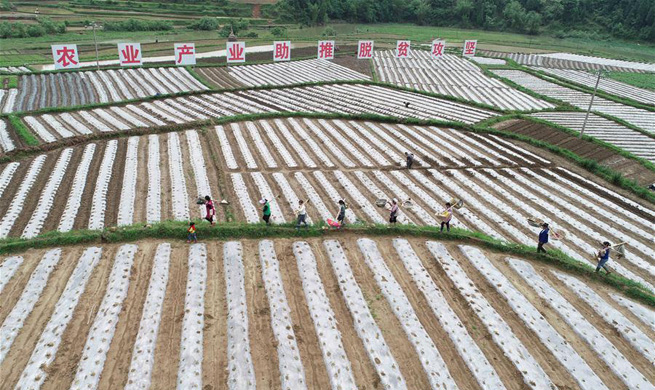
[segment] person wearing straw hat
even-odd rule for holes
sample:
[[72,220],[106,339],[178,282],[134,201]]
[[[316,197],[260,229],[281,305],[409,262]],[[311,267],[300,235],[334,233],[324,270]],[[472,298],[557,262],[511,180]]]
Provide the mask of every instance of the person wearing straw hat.
[[542,253],[547,253],[547,252],[543,247],[544,245],[548,243],[549,237],[549,233],[550,231],[548,223],[543,222],[545,223],[542,224],[542,229],[538,237],[538,242],[537,253],[544,252]]
[[399,210],[398,200],[394,197],[391,204],[389,223],[393,224],[393,226],[395,226],[397,222],[397,218]]
[[607,275],[612,272],[604,265],[609,261],[609,257],[611,249],[611,244],[606,241],[602,243],[602,247],[597,255],[598,259],[598,263],[595,272],[598,273],[601,268],[605,269]]
[[441,223],[440,230],[442,233],[445,225],[446,228],[448,233],[450,230],[450,222],[452,218],[453,213],[452,209],[452,205],[449,201],[445,203],[445,208],[439,215],[441,218]]
[[270,225],[271,209],[270,204],[268,200],[264,198],[260,200],[260,204],[264,205],[263,206],[262,213],[263,211],[263,217],[262,217],[268,227]]

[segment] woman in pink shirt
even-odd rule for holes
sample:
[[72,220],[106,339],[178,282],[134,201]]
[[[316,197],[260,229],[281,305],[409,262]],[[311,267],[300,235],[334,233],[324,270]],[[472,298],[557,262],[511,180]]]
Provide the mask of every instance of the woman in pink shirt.
[[214,205],[213,202],[209,196],[205,196],[206,215],[205,219],[209,221],[212,226],[216,225],[214,220],[216,211],[216,210]]

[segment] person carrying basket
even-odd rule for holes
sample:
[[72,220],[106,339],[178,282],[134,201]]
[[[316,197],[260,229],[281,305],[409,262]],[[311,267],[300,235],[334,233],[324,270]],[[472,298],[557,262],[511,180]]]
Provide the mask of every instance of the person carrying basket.
[[611,248],[611,244],[606,241],[602,243],[602,247],[597,254],[598,263],[595,272],[598,273],[602,267],[604,270],[605,268],[606,274],[610,274],[612,272],[606,267],[606,263],[610,260],[609,259]]

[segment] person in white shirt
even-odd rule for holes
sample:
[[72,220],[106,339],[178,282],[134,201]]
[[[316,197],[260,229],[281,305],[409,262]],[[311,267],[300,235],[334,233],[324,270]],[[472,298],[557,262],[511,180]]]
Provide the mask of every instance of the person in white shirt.
[[[301,200],[299,200],[299,206],[297,210],[296,209],[297,219],[296,229],[300,228],[301,223],[304,224],[305,228],[309,227],[306,221],[306,206],[305,201]],[[306,201],[309,202],[309,200]]]

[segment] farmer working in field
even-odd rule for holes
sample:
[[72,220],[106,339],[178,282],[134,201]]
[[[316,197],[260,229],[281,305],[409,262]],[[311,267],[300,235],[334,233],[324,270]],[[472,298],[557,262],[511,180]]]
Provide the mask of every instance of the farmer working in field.
[[407,152],[405,152],[406,160],[406,165],[407,169],[411,169],[411,165],[412,166],[414,161],[414,157],[413,153]]
[[539,233],[538,242],[537,252],[539,253],[541,252],[546,253],[547,251],[542,246],[548,243],[549,235],[549,227],[548,223],[543,223],[541,232]]
[[439,215],[441,218],[441,223],[440,230],[442,233],[445,225],[446,228],[448,233],[450,230],[450,222],[452,218],[453,213],[452,208],[452,206],[450,202],[446,202],[445,205],[445,209]]
[[259,201],[261,202],[259,203],[263,205],[262,213],[263,211],[263,217],[262,217],[268,227],[270,224],[271,210],[270,203],[267,199],[263,199]]
[[206,215],[205,219],[209,221],[212,227],[213,226],[215,225],[214,217],[215,219],[216,210],[214,205],[213,202],[209,196],[205,196]]
[[390,214],[389,223],[393,224],[393,226],[395,226],[397,222],[397,218],[399,211],[399,206],[398,201],[395,197],[392,201],[390,210]]
[[339,211],[337,217],[337,221],[339,224],[339,228],[343,228],[345,225],[345,215],[347,207],[345,200],[341,199],[343,200],[339,200],[338,205],[339,203]]
[[[305,201],[302,201],[304,200],[299,200],[299,205],[297,211],[296,209],[297,219],[296,229],[299,230],[301,223],[304,224],[304,228],[308,228],[308,225],[306,221],[306,209]],[[307,202],[309,202],[309,200],[306,201]]]
[[601,268],[605,269],[606,273],[609,274],[612,272],[604,265],[609,261],[609,257],[611,248],[611,244],[606,241],[602,243],[602,247],[597,254],[598,259],[598,263],[595,272],[598,273]]

